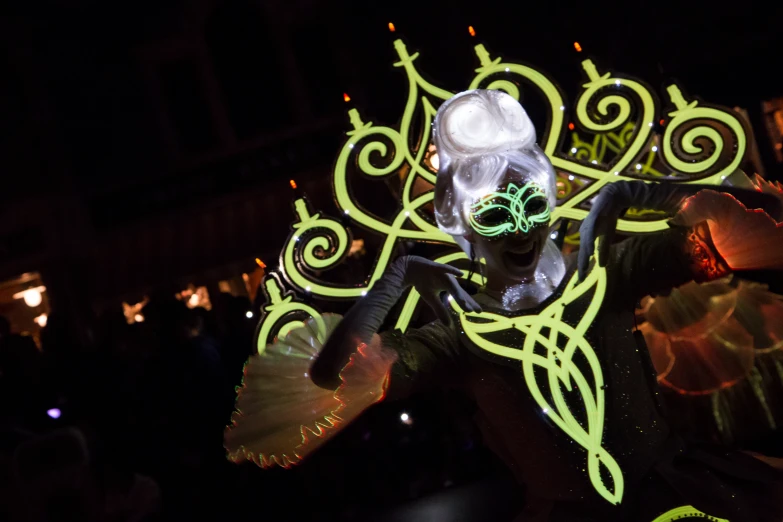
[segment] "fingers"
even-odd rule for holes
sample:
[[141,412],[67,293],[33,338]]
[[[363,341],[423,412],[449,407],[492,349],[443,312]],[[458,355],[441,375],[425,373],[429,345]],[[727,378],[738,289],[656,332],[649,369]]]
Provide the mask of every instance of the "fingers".
[[457,303],[464,311],[468,312],[479,313],[482,311],[480,306],[459,284],[454,276],[449,276],[449,294],[455,299]]
[[580,243],[578,257],[578,273],[580,282],[585,279],[589,267],[590,259],[594,249],[594,234],[595,218],[589,214],[580,227]]
[[599,220],[599,225],[596,226],[596,235],[600,237],[598,249],[598,262],[599,266],[604,267],[608,264],[610,249],[613,242],[612,240],[616,229],[618,219],[614,216],[609,217],[601,220]]
[[437,295],[433,294],[421,294],[422,299],[427,303],[434,312],[440,321],[446,324],[450,324],[450,316],[448,311],[446,307],[442,302]]
[[441,265],[444,269],[444,272],[452,276],[459,277],[463,276],[463,271],[459,268],[448,265],[443,264]]
[[611,240],[606,236],[600,236],[598,240],[598,253],[597,262],[600,267],[605,267],[608,262],[609,252],[611,244]]
[[442,272],[456,276],[462,276],[462,270],[453,266],[446,264],[440,263],[424,258],[420,258],[420,262]]

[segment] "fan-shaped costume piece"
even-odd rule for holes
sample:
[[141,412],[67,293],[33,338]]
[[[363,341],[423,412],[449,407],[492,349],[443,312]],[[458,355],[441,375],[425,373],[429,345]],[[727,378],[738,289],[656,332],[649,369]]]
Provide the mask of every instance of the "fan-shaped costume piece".
[[783,229],[783,225],[762,211],[748,209],[731,195],[710,190],[703,190],[683,203],[682,208],[673,221],[675,224],[691,227],[704,221],[708,224],[712,242],[731,270],[750,270],[773,267],[783,269]]
[[[643,305],[644,322],[638,327],[644,335],[661,384],[681,395],[692,396],[710,396],[710,402],[700,402],[710,408],[719,432],[723,432],[723,439],[729,439],[736,412],[758,411],[763,423],[774,429],[783,419],[783,404],[776,404],[768,399],[783,390],[783,298],[768,291],[765,286],[741,280],[727,278],[703,284],[692,282],[674,290],[666,297],[647,298]],[[709,191],[703,191],[688,200],[674,221],[688,226],[706,220],[718,251],[732,269],[751,269],[759,267],[783,267],[783,228],[765,213],[747,209],[730,195]]]
[[262,467],[269,467],[275,464],[285,468],[297,463],[325,442],[372,404],[382,399],[386,388],[390,369],[396,359],[396,354],[376,346],[360,345],[340,374],[342,384],[335,392],[315,386],[309,376],[309,368],[340,321],[342,316],[326,313],[320,317],[310,319],[301,327],[291,330],[285,337],[266,347],[263,353],[251,356],[245,366],[243,383],[237,390],[236,412],[232,415],[232,424],[225,431],[225,446],[231,461],[249,460]]
[[646,322],[639,329],[644,333],[660,382],[682,394],[691,395],[706,395],[734,385],[749,375],[754,366],[755,354],[778,350],[783,344],[783,304],[778,296],[770,293],[762,286],[740,281],[736,287],[728,282],[719,281],[705,284],[689,283],[673,291],[669,296],[651,299],[646,303],[645,314]]

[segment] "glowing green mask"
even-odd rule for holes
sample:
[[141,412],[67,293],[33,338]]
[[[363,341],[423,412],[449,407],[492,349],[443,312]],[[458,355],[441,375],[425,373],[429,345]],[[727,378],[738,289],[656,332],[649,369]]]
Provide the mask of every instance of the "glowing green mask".
[[548,225],[550,218],[550,210],[548,198],[542,187],[530,181],[520,189],[513,183],[509,183],[504,190],[487,195],[470,207],[469,222],[475,232],[489,238],[497,238],[519,232],[527,233],[534,227],[538,225]]

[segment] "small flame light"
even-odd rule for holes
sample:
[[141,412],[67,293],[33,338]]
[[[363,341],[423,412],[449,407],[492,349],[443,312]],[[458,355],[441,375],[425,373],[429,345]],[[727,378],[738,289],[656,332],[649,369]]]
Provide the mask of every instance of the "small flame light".
[[396,30],[394,23],[390,22],[388,24],[388,28],[390,32],[395,32]]
[[290,185],[292,189],[297,189],[297,184],[294,179],[290,179],[289,182]]
[[474,37],[476,36],[476,32],[473,26],[469,26],[468,29],[468,33],[469,31],[470,36]]
[[582,52],[582,48],[579,42],[574,42],[574,47],[577,52]]
[[351,97],[346,93],[343,93],[343,98],[346,103],[351,101]]

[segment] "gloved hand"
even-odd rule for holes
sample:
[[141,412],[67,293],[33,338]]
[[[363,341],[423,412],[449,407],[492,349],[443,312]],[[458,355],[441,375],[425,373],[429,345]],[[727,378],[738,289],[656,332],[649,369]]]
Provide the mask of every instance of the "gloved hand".
[[476,302],[457,282],[456,277],[462,275],[462,271],[458,268],[436,262],[417,256],[405,256],[396,262],[403,264],[403,283],[405,287],[413,286],[419,293],[424,301],[431,307],[439,319],[445,323],[449,323],[449,313],[441,298],[444,292],[449,294],[463,310],[470,312],[481,312],[481,308]]
[[741,189],[731,187],[673,183],[666,182],[658,183],[650,183],[634,180],[609,183],[603,187],[596,198],[587,217],[580,226],[580,247],[578,259],[579,280],[584,279],[588,270],[590,258],[594,251],[596,237],[601,237],[598,254],[598,262],[601,267],[606,265],[613,235],[619,218],[623,216],[626,210],[631,207],[665,212],[673,215],[679,210],[684,200],[704,189],[730,193],[748,208],[754,209],[759,208],[771,215],[779,215],[782,203],[775,197],[758,191]]
[[391,265],[380,279],[376,281],[368,293],[351,308],[331,335],[311,368],[310,374],[314,383],[322,388],[335,389],[339,384],[339,373],[360,344],[370,344],[373,336],[381,327],[386,316],[407,288],[413,286],[421,294],[422,298],[434,311],[441,321],[448,323],[451,318],[440,296],[445,292],[449,293],[465,311],[480,312],[481,308],[457,283],[456,276],[462,274],[461,270],[451,266],[437,263],[418,256],[405,256],[398,259]]

